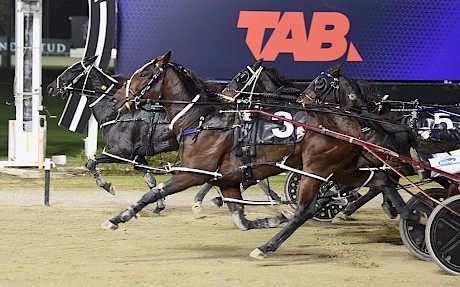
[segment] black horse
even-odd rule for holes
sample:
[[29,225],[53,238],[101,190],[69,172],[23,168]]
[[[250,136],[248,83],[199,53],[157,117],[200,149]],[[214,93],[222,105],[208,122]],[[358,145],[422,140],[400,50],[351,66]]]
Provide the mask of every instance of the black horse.
[[[77,96],[81,94],[88,98],[88,104],[101,129],[105,145],[103,153],[87,159],[86,166],[94,177],[97,184],[111,194],[115,194],[115,190],[111,183],[105,182],[96,168],[99,163],[134,163],[134,168],[142,174],[150,189],[156,186],[156,181],[150,169],[146,168],[148,164],[146,157],[178,149],[178,144],[173,133],[168,128],[164,110],[160,107],[151,106],[142,110],[135,110],[127,114],[121,115],[113,111],[111,101],[112,96],[123,84],[117,79],[108,75],[93,64],[96,59],[94,55],[70,66],[51,83],[47,87],[49,95],[53,97],[59,96],[64,97],[70,94]],[[164,199],[160,199],[154,212],[158,214],[165,206]]]
[[[251,257],[262,258],[269,252],[273,252],[307,220],[311,218],[321,207],[322,203],[317,200],[317,194],[320,184],[331,179],[339,183],[357,187],[364,184],[384,191],[396,205],[400,214],[408,220],[419,221],[420,215],[409,212],[402,198],[394,188],[386,173],[378,172],[369,180],[370,171],[360,171],[356,164],[362,153],[362,147],[322,133],[334,134],[331,130],[344,135],[348,139],[361,137],[363,127],[355,118],[339,110],[319,105],[303,105],[283,102],[282,113],[272,112],[269,107],[260,105],[253,106],[247,102],[236,108],[228,106],[228,102],[202,88],[202,81],[181,66],[170,62],[171,51],[148,63],[136,72],[114,96],[114,107],[123,113],[127,106],[132,107],[135,102],[150,101],[162,103],[171,122],[170,127],[180,139],[181,145],[180,154],[183,168],[178,170],[167,182],[150,190],[138,201],[101,225],[106,229],[117,229],[119,224],[128,221],[145,207],[163,197],[212,180],[220,189],[225,198],[241,199],[239,183],[263,179],[281,172],[286,168],[295,169],[300,167],[299,171],[303,173],[295,215],[275,237],[252,252]],[[387,146],[397,151],[408,151],[413,141],[411,132],[405,127],[395,127],[382,123],[373,131],[378,135],[389,138]],[[272,124],[279,124],[270,130],[275,134],[289,137],[289,141],[277,145],[263,144],[245,136],[258,129],[252,123],[260,119],[261,130],[266,130]],[[236,225],[245,225],[244,208],[239,202],[227,202]],[[290,126],[304,127],[308,126],[298,121],[289,120],[286,110],[302,117],[302,121],[309,123],[309,131]],[[344,92],[349,90],[339,82],[338,90]],[[284,126],[287,130],[281,130]],[[264,139],[264,143],[270,142]]]

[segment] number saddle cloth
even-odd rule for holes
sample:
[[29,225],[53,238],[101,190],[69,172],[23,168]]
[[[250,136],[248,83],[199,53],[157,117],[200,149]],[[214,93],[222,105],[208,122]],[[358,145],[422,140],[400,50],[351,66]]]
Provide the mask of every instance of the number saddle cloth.
[[[303,138],[306,132],[306,129],[300,126],[284,121],[275,118],[271,118],[264,115],[254,114],[250,122],[245,122],[242,127],[237,129],[237,145],[239,146],[237,156],[255,156],[255,147],[258,145],[276,145],[295,144],[300,142]],[[279,116],[302,123],[307,123],[307,115],[305,111],[294,108],[284,107],[270,107],[263,110],[278,116]]]

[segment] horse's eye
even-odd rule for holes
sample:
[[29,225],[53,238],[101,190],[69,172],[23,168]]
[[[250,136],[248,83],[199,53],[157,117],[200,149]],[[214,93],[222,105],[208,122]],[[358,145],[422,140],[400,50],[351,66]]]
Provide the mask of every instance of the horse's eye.
[[322,90],[325,86],[325,80],[322,78],[318,78],[320,79],[315,80],[314,85],[315,83],[315,89],[318,90]]
[[145,77],[146,75],[145,71],[144,73],[143,71],[140,75],[140,77]]

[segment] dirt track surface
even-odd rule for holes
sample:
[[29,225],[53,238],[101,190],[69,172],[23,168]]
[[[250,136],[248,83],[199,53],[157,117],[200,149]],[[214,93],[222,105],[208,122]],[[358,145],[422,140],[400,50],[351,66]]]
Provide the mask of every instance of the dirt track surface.
[[[10,190],[4,185],[0,190],[0,233],[0,286],[265,286],[457,286],[459,278],[443,272],[434,262],[422,261],[412,256],[402,243],[397,228],[398,221],[388,219],[379,206],[380,198],[360,210],[355,217],[356,221],[339,224],[322,223],[309,221],[284,243],[276,253],[270,253],[265,260],[250,259],[249,254],[253,249],[269,240],[280,229],[241,231],[235,228],[225,207],[220,209],[208,202],[216,193],[207,196],[200,219],[194,218],[190,209],[195,191],[187,191],[167,198],[167,208],[159,218],[151,216],[148,208],[139,218],[122,225],[119,230],[111,231],[100,229],[101,224],[141,197],[144,192],[119,192],[115,197],[97,189],[70,191],[51,190],[50,207],[43,206],[43,189]],[[278,209],[273,207],[248,207],[246,213],[250,219],[275,214]]]

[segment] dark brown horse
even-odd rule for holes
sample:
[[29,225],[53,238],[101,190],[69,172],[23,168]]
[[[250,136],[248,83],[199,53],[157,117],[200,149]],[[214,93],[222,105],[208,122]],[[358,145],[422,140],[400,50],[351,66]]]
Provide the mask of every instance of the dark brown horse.
[[[301,180],[298,202],[294,218],[272,239],[252,252],[251,256],[261,258],[268,252],[275,250],[307,220],[313,216],[322,205],[316,200],[320,184],[330,179],[339,183],[357,187],[368,181],[369,186],[384,190],[393,202],[404,202],[395,190],[387,187],[392,183],[385,174],[377,174],[369,181],[369,172],[358,170],[356,163],[362,152],[362,147],[313,131],[308,131],[301,137],[297,132],[294,138],[298,140],[283,144],[255,144],[252,151],[240,150],[237,129],[258,119],[267,124],[274,122],[269,118],[259,117],[245,110],[236,109],[216,95],[207,93],[200,80],[189,71],[179,65],[170,63],[171,51],[145,65],[135,73],[115,95],[114,107],[121,111],[143,101],[154,101],[162,103],[171,122],[170,127],[179,138],[182,167],[166,182],[150,190],[138,201],[102,225],[105,229],[117,229],[119,224],[128,221],[146,206],[163,197],[212,180],[220,189],[225,198],[241,199],[239,184],[245,180],[244,174],[248,172],[253,180],[260,180],[279,173],[288,168],[299,168],[304,175]],[[312,108],[294,103],[289,103],[281,109],[292,111],[301,111],[309,125],[338,132],[354,138],[362,137],[361,126],[355,118],[333,108],[318,106]],[[229,202],[228,206],[236,225],[244,224],[244,207],[237,202]],[[419,214],[410,214],[407,210],[399,212],[408,219],[417,221],[421,218]],[[292,130],[286,121],[281,121],[280,126]],[[385,136],[397,134],[384,129]],[[411,141],[407,138],[401,138],[406,145]]]

